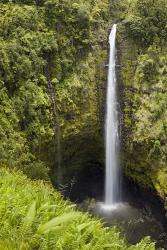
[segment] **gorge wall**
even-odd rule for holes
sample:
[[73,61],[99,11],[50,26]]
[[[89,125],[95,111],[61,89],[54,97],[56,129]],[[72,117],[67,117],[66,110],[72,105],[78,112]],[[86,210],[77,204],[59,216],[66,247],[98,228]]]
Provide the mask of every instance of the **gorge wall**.
[[166,67],[167,63],[166,52],[166,47],[167,31],[165,27],[167,6],[165,1],[142,1],[130,1],[125,18],[119,27],[119,34],[118,41],[120,53],[121,75],[124,87],[123,102],[124,125],[123,128],[123,162],[126,175],[129,176],[142,187],[149,188],[156,191],[163,200],[166,200],[167,188],[166,182],[167,178],[167,102],[167,82]]
[[25,173],[33,178],[42,178],[47,179],[51,177],[54,183],[69,173],[94,164],[102,165],[103,159],[103,119],[104,91],[106,79],[105,66],[107,59],[107,52],[108,30],[111,26],[110,20],[112,19],[110,1],[61,1],[56,0],[48,1],[16,1],[2,1],[0,5],[1,14],[0,19],[0,83],[1,119],[0,142],[0,164],[7,167],[22,169]]
[[66,178],[81,170],[95,166],[103,168],[104,164],[104,143],[103,138],[104,120],[105,92],[108,55],[108,35],[113,23],[118,22],[118,36],[117,40],[120,65],[118,69],[123,88],[121,95],[123,111],[122,134],[122,163],[126,174],[141,186],[154,189],[162,198],[166,200],[167,186],[167,94],[167,61],[166,52],[167,30],[166,26],[167,20],[167,5],[165,0],[109,1],[60,1],[56,0],[46,1],[16,0],[12,2],[5,0],[0,2],[0,99],[1,103],[0,110],[1,125],[0,130],[0,164],[9,168],[18,168],[33,178],[51,179],[55,183],[57,176]]

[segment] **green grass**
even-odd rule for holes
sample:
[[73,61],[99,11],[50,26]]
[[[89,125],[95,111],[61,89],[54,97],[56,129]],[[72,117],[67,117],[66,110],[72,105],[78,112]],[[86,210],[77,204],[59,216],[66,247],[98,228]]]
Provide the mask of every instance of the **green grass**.
[[27,250],[31,249],[38,250],[46,250],[44,249],[53,250],[101,250],[105,249],[118,250],[120,249],[151,250],[155,249],[154,244],[147,238],[137,245],[135,246],[127,246],[122,238],[120,238],[118,231],[114,228],[112,229],[104,228],[102,224],[99,220],[93,219],[87,214],[83,213],[77,211],[74,204],[63,200],[59,193],[54,191],[54,190],[50,185],[40,181],[31,181],[24,175],[15,171],[11,172],[4,169],[0,169],[0,250]]

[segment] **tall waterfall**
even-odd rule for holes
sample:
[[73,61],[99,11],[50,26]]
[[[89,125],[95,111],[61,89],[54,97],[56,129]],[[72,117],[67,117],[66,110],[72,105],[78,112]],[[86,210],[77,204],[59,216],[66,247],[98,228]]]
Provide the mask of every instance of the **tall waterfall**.
[[106,168],[105,191],[105,205],[108,206],[112,206],[118,201],[119,197],[119,169],[117,155],[118,157],[118,148],[119,144],[118,133],[118,124],[117,107],[116,84],[115,60],[116,54],[116,28],[117,28],[116,24],[114,24],[109,37],[110,48],[109,65],[108,79],[107,96],[107,108],[105,128],[105,132],[106,154]]

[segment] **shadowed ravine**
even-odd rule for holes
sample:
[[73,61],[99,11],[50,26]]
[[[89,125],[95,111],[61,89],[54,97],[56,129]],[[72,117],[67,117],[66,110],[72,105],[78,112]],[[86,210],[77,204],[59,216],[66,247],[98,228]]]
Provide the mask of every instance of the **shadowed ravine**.
[[[106,109],[105,134],[105,149],[106,151],[104,183],[103,182],[103,173],[94,169],[96,172],[83,172],[78,180],[67,195],[75,202],[78,200],[79,206],[83,211],[88,211],[94,215],[103,219],[106,226],[112,226],[114,225],[119,227],[121,232],[126,238],[128,242],[134,244],[140,241],[144,236],[151,236],[152,239],[157,241],[157,246],[167,249],[167,224],[164,211],[160,204],[160,202],[157,197],[151,194],[148,195],[142,194],[146,191],[141,191],[135,184],[131,185],[129,181],[124,181],[124,185],[120,186],[120,169],[118,156],[120,147],[119,142],[119,135],[118,131],[119,125],[119,114],[117,108],[119,101],[117,97],[116,63],[116,30],[117,26],[114,24],[109,37],[110,51],[109,55],[108,76]],[[122,196],[120,200],[120,192]],[[102,190],[104,190],[104,195],[102,191]]]
[[140,241],[143,237],[147,236],[151,236],[152,239],[156,241],[158,247],[162,247],[166,250],[167,248],[167,223],[165,215],[165,210],[163,209],[163,205],[156,195],[149,191],[143,190],[138,186],[125,177],[123,177],[122,188],[122,202],[118,208],[112,211],[108,210],[109,211],[100,208],[105,196],[104,193],[104,175],[103,171],[96,168],[90,169],[86,169],[80,173],[80,174],[76,179],[76,181],[72,188],[73,189],[69,192],[70,189],[66,190],[66,197],[77,203],[79,208],[84,211],[88,211],[89,213],[101,218],[104,222],[106,226],[110,226],[115,225],[120,229],[122,235],[126,238],[128,242],[134,244]]

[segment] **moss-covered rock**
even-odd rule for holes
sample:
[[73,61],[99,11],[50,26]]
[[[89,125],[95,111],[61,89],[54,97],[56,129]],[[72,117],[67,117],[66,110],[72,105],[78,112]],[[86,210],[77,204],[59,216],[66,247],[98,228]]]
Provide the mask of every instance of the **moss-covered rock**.
[[136,17],[134,17],[135,21],[142,15],[151,16],[151,11],[144,14],[136,11],[142,7],[137,4],[144,5],[141,1],[137,1],[129,11],[125,19],[119,27],[118,44],[120,51],[121,75],[124,87],[123,104],[124,123],[123,132],[123,149],[125,173],[136,181],[140,185],[146,188],[153,188],[164,200],[167,193],[166,181],[167,182],[167,128],[167,113],[166,109],[167,97],[166,91],[167,85],[166,69],[167,61],[166,52],[167,48],[165,44],[156,39],[148,44],[143,41],[140,42],[134,34],[137,34],[135,28],[132,33],[132,19],[130,24],[129,21],[129,16],[134,10]]

